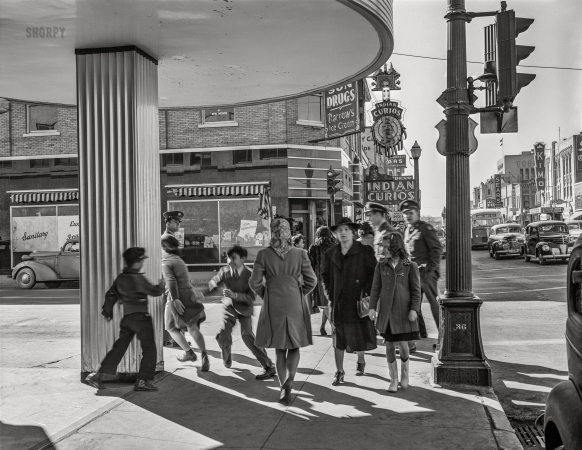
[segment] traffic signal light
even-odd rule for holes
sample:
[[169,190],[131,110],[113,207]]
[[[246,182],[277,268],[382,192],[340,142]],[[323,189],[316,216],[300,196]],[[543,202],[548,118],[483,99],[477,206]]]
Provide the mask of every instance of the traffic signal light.
[[517,73],[517,66],[521,60],[525,59],[534,51],[535,47],[531,46],[516,45],[516,37],[521,33],[527,30],[535,19],[517,18],[513,10],[503,10],[496,14],[497,48],[496,56],[498,93],[497,94],[497,101],[498,105],[503,107],[505,112],[508,112],[512,105],[515,98],[521,89],[529,84],[536,76],[535,74]]
[[335,195],[340,189],[335,186],[342,180],[336,178],[341,175],[341,172],[333,169],[333,166],[330,166],[330,168],[327,172],[327,192],[329,196],[333,199]]

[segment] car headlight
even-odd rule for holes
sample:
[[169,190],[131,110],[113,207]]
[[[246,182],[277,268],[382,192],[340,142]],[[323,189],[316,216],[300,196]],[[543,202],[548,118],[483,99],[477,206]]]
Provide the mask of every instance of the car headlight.
[[546,244],[545,244],[542,246],[542,250],[545,251],[550,251],[550,247]]
[[577,237],[572,235],[570,235],[569,238],[569,242],[573,242],[577,240]]

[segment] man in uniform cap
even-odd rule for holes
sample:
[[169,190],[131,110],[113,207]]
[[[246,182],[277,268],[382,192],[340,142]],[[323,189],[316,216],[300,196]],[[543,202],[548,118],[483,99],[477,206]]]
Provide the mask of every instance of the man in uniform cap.
[[[164,232],[160,238],[163,239],[168,236],[174,236],[175,238],[175,233],[179,231],[181,223],[184,213],[180,211],[170,211],[162,213],[165,220],[166,228]],[[175,342],[171,337],[167,330],[164,329],[164,344],[171,343],[173,347],[178,345]],[[162,254],[162,259],[168,256],[168,253],[162,248],[161,252]],[[164,304],[166,304],[167,299],[165,291],[162,299]]]
[[[405,200],[400,204],[399,209],[406,217],[408,225],[405,231],[405,242],[412,259],[418,265],[421,279],[421,289],[429,302],[434,320],[439,331],[439,305],[437,300],[438,292],[437,284],[440,276],[440,263],[442,255],[442,250],[439,238],[433,226],[426,222],[420,220],[420,208],[418,202],[411,200]],[[423,316],[419,311],[419,327],[421,337],[426,338],[427,334]]]
[[374,238],[374,249],[376,258],[379,262],[383,257],[381,246],[383,237],[386,233],[394,231],[394,229],[387,220],[386,216],[388,212],[386,207],[380,203],[368,202],[365,206],[364,214],[367,215],[375,231]]

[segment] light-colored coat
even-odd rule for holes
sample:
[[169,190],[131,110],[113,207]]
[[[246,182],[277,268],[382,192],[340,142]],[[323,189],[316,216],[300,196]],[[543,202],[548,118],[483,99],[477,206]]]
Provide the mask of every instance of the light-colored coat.
[[410,310],[419,312],[421,303],[421,292],[419,270],[415,262],[405,261],[399,261],[395,268],[389,261],[381,261],[376,266],[370,297],[370,309],[377,310],[376,328],[380,333],[384,333],[389,323],[391,334],[399,334],[419,331],[418,321],[409,322],[408,317]]
[[317,283],[317,279],[314,273],[306,251],[298,248],[291,248],[283,260],[271,247],[258,252],[249,283],[251,289],[259,296],[263,298],[264,303],[259,316],[255,343],[258,347],[282,349],[291,349],[312,345],[311,310],[306,297],[315,287]]

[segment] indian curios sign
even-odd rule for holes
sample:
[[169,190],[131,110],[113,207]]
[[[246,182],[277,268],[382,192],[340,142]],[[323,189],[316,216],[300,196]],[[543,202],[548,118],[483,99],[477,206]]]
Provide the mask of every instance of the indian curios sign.
[[390,177],[384,176],[374,180],[367,177],[365,182],[366,194],[366,201],[380,203],[386,205],[397,205],[406,200],[415,200],[414,181],[412,176],[398,176]]
[[381,152],[390,157],[396,156],[397,152],[403,150],[403,137],[406,138],[406,133],[405,128],[402,123],[402,118],[403,110],[400,106],[399,102],[387,100],[376,104],[375,109],[371,111],[374,121],[372,129],[374,140]]
[[353,82],[324,92],[325,112],[325,139],[332,139],[360,132],[359,105],[359,101],[357,83]]

